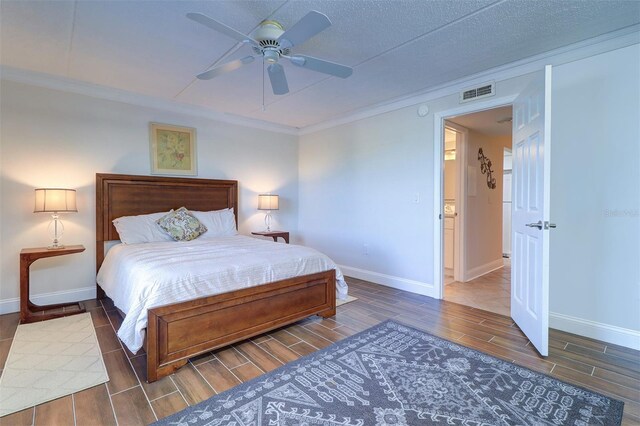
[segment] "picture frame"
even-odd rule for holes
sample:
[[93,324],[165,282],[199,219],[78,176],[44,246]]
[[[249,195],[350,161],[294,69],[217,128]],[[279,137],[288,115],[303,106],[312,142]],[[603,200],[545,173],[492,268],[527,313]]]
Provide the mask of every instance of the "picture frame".
[[151,174],[158,175],[170,175],[193,176],[197,176],[197,160],[196,129],[194,128],[151,122],[149,127],[150,139],[150,148]]

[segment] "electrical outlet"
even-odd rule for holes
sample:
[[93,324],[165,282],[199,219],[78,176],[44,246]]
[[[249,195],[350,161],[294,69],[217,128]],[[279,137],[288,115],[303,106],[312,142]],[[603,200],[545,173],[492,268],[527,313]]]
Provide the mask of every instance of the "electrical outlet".
[[363,254],[366,256],[370,255],[369,254],[369,245],[365,243],[364,245],[363,243]]

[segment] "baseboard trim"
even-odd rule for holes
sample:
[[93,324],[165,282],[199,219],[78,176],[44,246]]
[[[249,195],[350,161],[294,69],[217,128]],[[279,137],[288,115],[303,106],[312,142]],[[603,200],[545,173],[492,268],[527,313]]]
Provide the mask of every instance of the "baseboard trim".
[[464,282],[470,281],[480,277],[484,275],[504,267],[504,260],[501,256],[501,258],[493,261],[468,270],[464,275]]
[[[557,313],[550,312],[550,328],[552,328],[622,346],[640,351],[640,331],[610,325]],[[345,275],[402,290],[433,297],[435,292],[432,284],[422,282],[343,265],[338,265]],[[86,300],[96,298],[96,286],[39,294],[31,297],[32,302],[41,305],[45,305]],[[19,311],[20,298],[0,300],[0,315]],[[488,273],[499,268],[494,266]]]
[[592,338],[637,350],[640,350],[640,331],[620,327],[557,313],[551,312],[549,318],[550,327],[556,329],[575,334]]
[[[45,305],[81,301],[96,298],[96,286],[92,286],[69,290],[31,295],[31,301],[36,304],[41,305]],[[14,298],[10,299],[0,300],[0,314],[19,312],[20,308],[20,298]]]
[[433,284],[408,279],[376,272],[352,267],[342,265],[338,265],[344,275],[368,281],[386,286],[435,298],[435,289]]

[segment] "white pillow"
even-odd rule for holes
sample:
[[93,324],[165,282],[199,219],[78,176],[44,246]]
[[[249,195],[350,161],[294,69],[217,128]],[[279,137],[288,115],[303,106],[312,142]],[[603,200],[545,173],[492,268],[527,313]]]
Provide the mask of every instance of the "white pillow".
[[145,243],[167,241],[174,241],[171,236],[162,230],[156,221],[170,212],[160,212],[151,214],[132,216],[126,216],[117,218],[112,221],[118,233],[123,244],[130,244]]
[[208,239],[223,236],[230,236],[238,234],[236,227],[235,217],[233,208],[213,211],[190,211],[208,230],[200,236],[199,239]]

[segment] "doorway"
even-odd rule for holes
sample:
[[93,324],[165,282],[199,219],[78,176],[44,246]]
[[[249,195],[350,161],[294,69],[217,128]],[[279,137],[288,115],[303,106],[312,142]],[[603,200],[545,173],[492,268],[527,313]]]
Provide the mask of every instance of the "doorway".
[[[490,99],[461,105],[448,110],[434,113],[434,193],[434,250],[433,254],[434,276],[434,293],[437,298],[444,298],[443,249],[443,173],[444,129],[446,120],[473,113],[511,105],[513,112],[512,134],[513,144],[513,160],[511,234],[512,247],[511,266],[511,293],[510,316],[543,357],[549,354],[549,231],[556,227],[550,218],[551,192],[550,164],[551,160],[551,94],[553,67],[547,64],[542,70],[529,74],[527,86],[513,95]],[[465,182],[468,194],[478,187],[477,173],[468,173]],[[478,151],[479,162],[482,157]],[[462,170],[471,170],[466,166]]]
[[510,254],[510,216],[511,212],[510,157],[512,142],[512,106],[505,106],[448,118],[445,122],[443,162],[443,266],[444,280],[443,299],[510,317],[511,281]]

